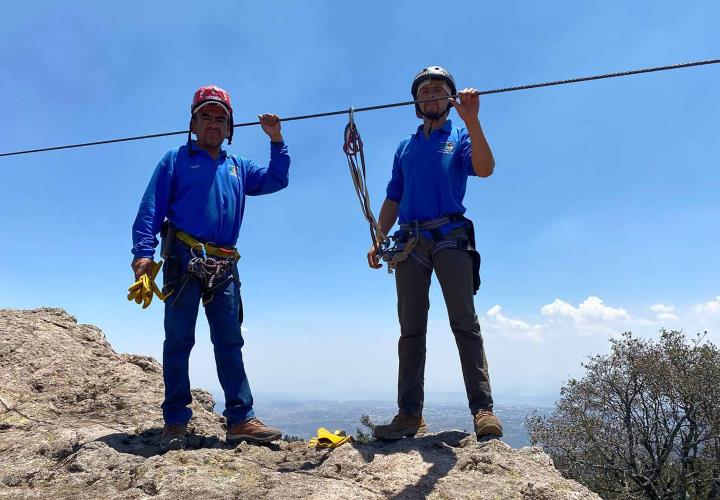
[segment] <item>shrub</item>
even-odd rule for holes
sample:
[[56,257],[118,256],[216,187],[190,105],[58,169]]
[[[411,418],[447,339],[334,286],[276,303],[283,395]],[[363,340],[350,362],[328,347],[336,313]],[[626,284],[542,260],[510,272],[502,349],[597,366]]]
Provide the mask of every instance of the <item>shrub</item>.
[[577,480],[607,498],[720,498],[720,350],[701,336],[689,340],[682,332],[661,330],[659,341],[641,340],[627,332],[617,339],[611,339],[612,347],[610,354],[591,357],[583,366],[587,372],[580,380],[570,379],[561,392],[561,396],[550,415],[529,417],[525,422],[533,444],[539,444],[551,455],[557,468],[567,476]]

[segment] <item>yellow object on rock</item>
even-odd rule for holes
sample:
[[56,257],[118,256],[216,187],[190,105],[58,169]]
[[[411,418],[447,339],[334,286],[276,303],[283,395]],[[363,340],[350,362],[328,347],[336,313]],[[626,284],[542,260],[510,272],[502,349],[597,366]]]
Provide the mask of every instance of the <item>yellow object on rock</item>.
[[352,436],[347,436],[344,431],[337,430],[333,433],[322,427],[317,429],[317,436],[310,439],[308,446],[322,449],[327,448],[334,448],[353,440]]
[[163,294],[156,284],[155,279],[162,266],[162,261],[154,262],[149,275],[145,273],[134,283],[128,289],[128,293],[127,297],[129,301],[133,300],[138,304],[142,304],[142,308],[146,309],[150,304],[154,295],[157,295],[160,300],[165,301],[168,296]]

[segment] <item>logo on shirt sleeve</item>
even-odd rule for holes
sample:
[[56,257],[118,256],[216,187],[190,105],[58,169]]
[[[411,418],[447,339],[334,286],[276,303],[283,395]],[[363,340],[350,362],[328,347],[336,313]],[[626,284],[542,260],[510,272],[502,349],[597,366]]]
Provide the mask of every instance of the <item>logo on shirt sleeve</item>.
[[453,154],[455,147],[455,142],[451,141],[446,141],[442,146],[439,152],[442,154]]
[[234,163],[230,165],[229,166],[229,173],[231,176],[238,177],[237,167]]

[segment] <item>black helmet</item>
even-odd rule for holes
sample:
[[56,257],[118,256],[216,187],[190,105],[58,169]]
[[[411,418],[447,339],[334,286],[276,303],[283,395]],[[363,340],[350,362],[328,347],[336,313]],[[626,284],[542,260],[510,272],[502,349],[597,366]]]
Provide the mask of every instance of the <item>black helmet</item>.
[[[423,69],[414,78],[411,90],[412,95],[414,100],[417,100],[417,95],[419,87],[424,81],[431,79],[439,79],[444,81],[449,86],[451,95],[457,94],[457,91],[454,79],[451,73],[444,68],[439,66],[432,66]],[[415,103],[415,107],[418,118],[425,117],[435,120],[450,112],[451,104],[448,102],[446,109],[437,116],[426,115],[420,108],[419,104]]]
[[439,66],[432,66],[423,69],[416,75],[413,81],[411,91],[413,99],[417,100],[417,96],[418,88],[423,81],[434,78],[444,80],[448,85],[453,95],[457,93],[457,91],[454,79],[451,73],[444,68]]

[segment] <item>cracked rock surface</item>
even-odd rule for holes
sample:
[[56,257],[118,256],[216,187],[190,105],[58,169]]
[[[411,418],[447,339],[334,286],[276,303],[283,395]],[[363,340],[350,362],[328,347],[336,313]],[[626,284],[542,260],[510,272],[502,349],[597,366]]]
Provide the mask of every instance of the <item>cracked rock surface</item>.
[[306,443],[280,441],[264,447],[243,443],[236,447],[225,445],[223,419],[212,411],[213,397],[205,391],[193,390],[193,419],[189,426],[188,450],[161,453],[158,442],[162,427],[162,366],[150,357],[115,353],[98,327],[80,324],[63,310],[46,308],[25,311],[0,309],[0,498],[101,498],[136,499],[153,497],[177,500],[196,498],[304,498],[351,499],[362,498],[594,499],[599,497],[558,473],[547,455],[537,448],[514,450],[498,440],[478,444],[473,436],[454,430],[391,443],[348,444],[334,450],[311,450]]

